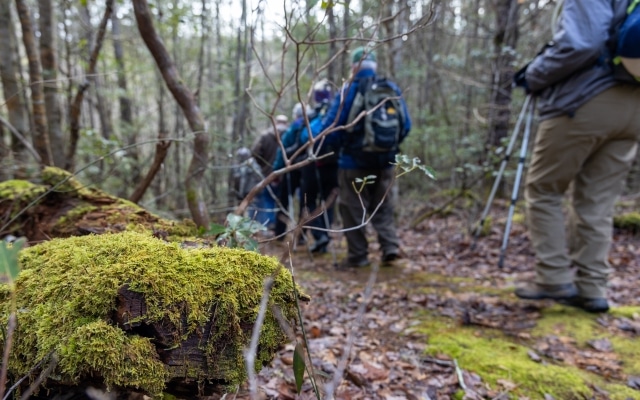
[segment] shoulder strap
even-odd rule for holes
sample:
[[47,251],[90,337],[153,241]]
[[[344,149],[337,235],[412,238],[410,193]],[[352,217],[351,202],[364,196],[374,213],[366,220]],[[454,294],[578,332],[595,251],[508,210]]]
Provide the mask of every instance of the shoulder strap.
[[[353,80],[358,84],[357,92],[354,97],[353,101],[350,108],[346,124],[351,124],[364,109],[365,105],[365,95],[366,91],[370,88],[373,83],[374,79],[373,77],[367,77],[365,78],[361,78],[357,80]],[[360,125],[360,122],[347,129],[347,132],[353,132],[356,127]]]

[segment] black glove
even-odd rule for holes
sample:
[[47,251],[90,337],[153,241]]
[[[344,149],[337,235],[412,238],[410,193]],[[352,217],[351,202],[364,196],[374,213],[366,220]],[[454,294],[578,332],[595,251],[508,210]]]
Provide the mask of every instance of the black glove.
[[526,71],[529,65],[530,64],[526,64],[526,65],[515,73],[513,77],[513,86],[516,87],[522,87],[528,95],[532,92],[531,91],[526,80]]

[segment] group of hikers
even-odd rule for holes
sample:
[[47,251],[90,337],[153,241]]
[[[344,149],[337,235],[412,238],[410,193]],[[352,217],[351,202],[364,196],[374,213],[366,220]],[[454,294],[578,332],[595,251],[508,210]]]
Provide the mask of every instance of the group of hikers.
[[[556,22],[553,41],[547,43],[533,60],[514,75],[514,86],[523,88],[537,103],[539,123],[525,182],[526,222],[536,261],[532,281],[522,283],[514,292],[518,298],[530,300],[550,299],[592,312],[609,311],[607,295],[608,278],[611,271],[608,256],[612,241],[612,220],[616,200],[621,195],[626,177],[636,157],[640,132],[640,0],[596,0],[586,5],[579,0],[558,1],[559,17]],[[270,187],[260,194],[256,204],[257,220],[273,225],[277,238],[286,232],[286,219],[281,217],[298,188],[303,208],[312,214],[324,206],[314,225],[325,230],[332,222],[331,201],[334,190],[338,192],[337,202],[348,249],[341,266],[360,267],[370,264],[369,249],[364,227],[368,217],[377,232],[382,263],[391,263],[400,256],[400,245],[394,222],[394,198],[387,193],[394,180],[394,158],[411,128],[411,120],[401,93],[394,83],[376,75],[376,54],[361,46],[352,52],[352,77],[334,94],[325,80],[314,87],[315,108],[306,109],[297,104],[290,126],[285,115],[275,118],[275,129],[260,136],[249,152],[260,166],[263,176],[285,166],[285,160],[295,163],[309,152],[287,150],[321,134],[319,154],[334,153],[335,157],[318,158],[303,168],[286,174],[276,189]],[[324,230],[312,230],[315,241],[311,251],[325,251],[330,238]],[[280,215],[260,214],[275,207],[276,198]],[[568,228],[563,210],[566,205],[568,209]],[[567,192],[571,201],[563,202]]]
[[[376,52],[360,46],[351,53],[352,77],[342,88],[336,91],[329,81],[322,80],[313,85],[313,106],[298,103],[293,107],[291,123],[285,115],[276,116],[271,127],[257,137],[250,149],[242,148],[237,153],[238,161],[243,163],[237,174],[238,181],[243,179],[244,172],[259,171],[258,178],[264,178],[274,171],[307,159],[311,153],[314,158],[303,166],[286,173],[258,194],[248,212],[253,219],[273,229],[276,240],[283,240],[287,233],[289,217],[293,217],[293,200],[298,199],[298,221],[302,220],[309,231],[295,235],[295,244],[305,244],[307,237],[314,239],[307,248],[314,253],[326,252],[330,242],[330,231],[334,217],[334,204],[338,205],[343,230],[347,240],[348,254],[338,267],[360,267],[368,265],[370,261],[365,225],[365,214],[371,216],[371,223],[377,232],[383,264],[392,264],[400,255],[400,247],[394,221],[394,200],[388,191],[394,180],[394,161],[400,145],[411,129],[411,120],[401,92],[396,84],[376,74],[377,67]],[[365,185],[354,187],[354,181],[369,176]],[[245,197],[247,190],[237,189],[239,197]],[[314,138],[314,146],[307,144]],[[249,183],[249,189],[258,182]]]

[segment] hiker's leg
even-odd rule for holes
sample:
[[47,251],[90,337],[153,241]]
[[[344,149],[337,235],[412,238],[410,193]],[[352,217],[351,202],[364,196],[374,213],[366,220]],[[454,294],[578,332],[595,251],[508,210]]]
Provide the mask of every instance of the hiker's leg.
[[366,207],[364,210],[360,199],[352,184],[355,179],[364,176],[361,170],[343,169],[339,169],[338,174],[338,178],[340,191],[339,198],[339,207],[344,229],[347,229],[344,233],[347,240],[348,252],[348,260],[352,262],[358,262],[364,260],[368,257],[368,244],[365,233],[365,227],[363,226],[357,229],[349,229],[361,224]]
[[573,274],[570,268],[571,262],[567,252],[564,218],[562,203],[564,194],[570,183],[579,172],[584,162],[593,150],[593,140],[589,135],[576,130],[574,118],[558,117],[542,121],[539,126],[526,179],[525,195],[529,235],[536,254],[536,283],[547,285],[559,285],[573,282]]
[[[399,240],[395,226],[394,215],[394,200],[392,192],[392,187],[395,180],[395,172],[394,168],[386,168],[388,169],[379,170],[374,173],[377,177],[375,182],[369,189],[370,198],[369,201],[369,213],[373,215],[371,222],[377,233],[381,251],[383,255],[395,254],[399,255]],[[373,214],[377,206],[377,211]]]
[[576,116],[581,122],[580,130],[592,133],[596,141],[595,151],[585,162],[573,185],[570,219],[571,244],[570,255],[577,268],[576,284],[580,295],[586,298],[606,298],[607,277],[611,270],[608,259],[612,236],[612,217],[615,203],[624,188],[625,178],[636,156],[638,135],[640,135],[640,91],[634,99],[631,91],[622,87],[616,87],[601,93],[580,109]]

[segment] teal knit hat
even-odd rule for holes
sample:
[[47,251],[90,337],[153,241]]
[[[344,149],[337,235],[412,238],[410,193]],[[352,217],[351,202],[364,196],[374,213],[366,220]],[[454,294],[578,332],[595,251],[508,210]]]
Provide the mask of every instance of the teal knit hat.
[[352,51],[352,64],[356,64],[362,61],[369,61],[376,62],[376,55],[374,51],[369,49],[365,47],[358,47]]

